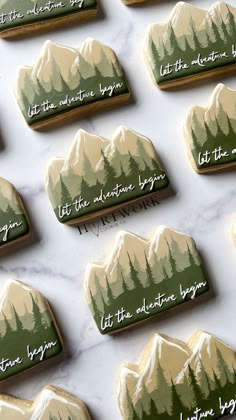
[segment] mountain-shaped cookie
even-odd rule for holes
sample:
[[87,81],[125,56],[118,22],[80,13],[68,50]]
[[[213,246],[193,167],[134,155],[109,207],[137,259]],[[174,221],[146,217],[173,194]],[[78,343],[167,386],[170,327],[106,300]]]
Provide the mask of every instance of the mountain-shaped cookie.
[[46,386],[37,396],[34,402],[19,399],[5,395],[0,395],[0,416],[1,420],[92,420],[85,405],[82,401],[61,389],[53,386]]
[[178,2],[172,11],[167,21],[162,24],[153,24],[149,27],[146,38],[145,47],[145,58],[153,79],[154,83],[163,89],[192,82],[199,79],[219,75],[235,70],[236,60],[236,48],[235,44],[236,28],[236,9],[233,7],[224,3],[218,2],[212,5],[208,11],[202,9],[185,2]]
[[94,16],[97,14],[97,0],[65,0],[61,1],[35,0],[0,0],[0,37],[5,38],[26,35],[30,33],[40,31],[43,29],[53,29],[57,27],[71,24],[80,20],[84,20]]
[[200,173],[223,170],[236,165],[236,91],[229,88],[222,84],[218,84],[211,96],[208,105],[204,108],[197,106],[192,107],[187,114],[184,126],[184,134],[189,156],[192,164],[195,170]]
[[1,350],[0,361],[0,382],[8,378],[44,362],[49,359],[58,355],[62,350],[62,340],[53,315],[47,300],[37,291],[26,285],[15,280],[9,280],[0,293],[0,346]]
[[48,126],[54,122],[60,121],[66,119],[70,116],[80,115],[112,104],[121,103],[128,100],[130,95],[128,87],[121,67],[118,61],[117,57],[112,49],[93,39],[89,38],[78,49],[62,46],[49,41],[44,44],[41,54],[34,66],[29,67],[25,66],[19,68],[17,79],[16,98],[23,114],[28,124],[32,128],[38,128]]
[[54,211],[59,221],[63,223],[78,223],[112,211],[128,202],[140,199],[144,196],[152,194],[168,186],[168,178],[157,156],[153,145],[148,139],[125,127],[119,127],[110,139],[101,137],[79,130],[66,158],[54,159],[50,162],[46,174],[45,185]]
[[194,241],[191,237],[164,226],[159,226],[151,240],[147,240],[125,231],[119,232],[108,256],[104,263],[90,263],[87,269],[84,286],[87,301],[99,331],[103,334],[112,333],[131,326],[169,309],[177,306],[189,300],[193,300],[202,294],[207,292],[209,288],[208,282]]
[[187,343],[158,334],[154,335],[142,353],[138,364],[127,364],[122,367],[120,374],[118,388],[118,397],[120,409],[124,420],[163,420],[178,419],[182,420],[199,419],[217,419],[236,412],[235,394],[236,384],[236,353],[219,339],[203,331],[196,331]]
[[27,216],[20,196],[12,184],[3,178],[0,177],[0,248],[16,242],[17,241],[27,237],[30,233],[30,228]]

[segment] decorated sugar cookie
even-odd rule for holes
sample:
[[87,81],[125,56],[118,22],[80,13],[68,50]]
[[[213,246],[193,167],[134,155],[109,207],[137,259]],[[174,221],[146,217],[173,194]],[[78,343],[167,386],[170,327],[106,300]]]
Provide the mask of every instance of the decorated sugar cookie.
[[0,0],[0,37],[11,37],[23,35],[45,29],[53,29],[58,26],[68,25],[74,22],[95,16],[97,12],[97,0],[65,0],[61,1],[36,0]]
[[32,67],[26,66],[19,68],[17,79],[16,98],[23,114],[28,124],[32,128],[39,128],[51,125],[54,122],[61,121],[71,116],[79,115],[114,104],[123,102],[129,99],[129,92],[123,72],[116,56],[112,49],[93,39],[88,38],[79,49],[71,48],[62,46],[49,41],[44,44],[40,57]]
[[99,331],[103,334],[112,333],[140,322],[169,309],[177,306],[189,300],[193,300],[202,294],[207,292],[209,288],[207,279],[194,241],[191,237],[164,226],[159,226],[151,240],[147,240],[125,231],[119,232],[108,256],[104,263],[90,263],[87,269],[84,286],[87,301]]
[[39,292],[26,285],[15,280],[10,280],[1,291],[0,300],[0,346],[1,350],[0,359],[0,382],[37,365],[61,353],[62,349],[62,343],[59,331],[56,325],[53,314],[47,301]]
[[19,399],[4,395],[0,395],[0,416],[1,420],[92,420],[85,405],[82,401],[61,389],[53,386],[46,386],[37,396],[34,402]]
[[204,108],[197,106],[192,107],[187,114],[184,127],[184,133],[187,147],[191,162],[195,170],[200,173],[215,171],[226,169],[236,165],[236,91],[228,88],[222,84],[218,84],[212,94],[208,105]]
[[122,367],[120,374],[118,388],[118,397],[120,409],[124,420],[166,420],[170,419],[177,420],[184,420],[217,419],[236,412],[235,390],[236,386],[236,353],[231,348],[215,337],[203,331],[196,331],[187,343],[158,334],[154,335],[142,353],[138,364],[127,364]]
[[235,45],[236,27],[236,9],[230,5],[224,3],[218,2],[212,5],[208,11],[204,10],[185,2],[178,2],[172,11],[167,21],[161,24],[154,24],[149,27],[146,38],[145,47],[145,57],[154,82],[162,89],[193,82],[198,79],[219,75],[235,70],[236,60],[236,49]]
[[66,158],[53,159],[49,164],[46,175],[45,184],[54,212],[61,223],[78,223],[111,211],[129,202],[154,193],[168,186],[168,178],[157,156],[153,145],[148,139],[125,127],[119,127],[110,140],[79,130]]
[[6,246],[29,236],[30,232],[30,228],[26,213],[22,202],[20,197],[18,193],[12,184],[6,180],[0,177],[0,248]]

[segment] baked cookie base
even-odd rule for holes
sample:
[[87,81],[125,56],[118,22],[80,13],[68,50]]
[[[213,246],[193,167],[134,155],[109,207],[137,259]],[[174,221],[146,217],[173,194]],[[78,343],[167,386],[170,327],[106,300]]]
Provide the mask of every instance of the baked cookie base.
[[91,112],[98,111],[101,109],[108,108],[108,107],[122,104],[126,102],[130,99],[131,94],[128,92],[112,98],[106,99],[74,109],[70,111],[65,112],[55,116],[53,116],[29,125],[30,128],[35,129],[41,129],[46,128],[50,126],[58,124],[64,121],[69,120],[78,116],[79,117],[85,116]]
[[231,65],[217,68],[213,70],[206,71],[201,73],[192,75],[169,81],[160,83],[161,82],[157,83],[152,73],[152,79],[155,80],[155,84],[162,90],[172,88],[178,87],[184,85],[188,85],[200,80],[205,79],[217,77],[224,75],[230,74],[236,70],[236,64]]
[[52,30],[56,29],[61,26],[67,26],[75,23],[81,21],[85,21],[96,16],[98,12],[98,9],[82,11],[73,14],[55,18],[50,19],[42,21],[19,26],[14,28],[9,28],[0,32],[0,38],[14,38],[27,36],[29,34],[39,32],[46,30]]

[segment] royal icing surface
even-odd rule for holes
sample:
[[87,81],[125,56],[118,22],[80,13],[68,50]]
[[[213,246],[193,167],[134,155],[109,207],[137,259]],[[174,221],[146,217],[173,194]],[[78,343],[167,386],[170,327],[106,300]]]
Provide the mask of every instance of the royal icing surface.
[[85,405],[82,401],[61,389],[51,386],[47,386],[39,393],[34,402],[22,400],[5,395],[0,395],[0,414],[1,420],[76,420],[92,420]]
[[130,326],[190,300],[194,300],[198,296],[208,291],[208,283],[195,243],[191,237],[164,226],[159,226],[151,240],[146,240],[126,231],[120,231],[117,237],[109,255],[104,263],[91,263],[87,268],[84,285],[87,302],[100,332],[104,334],[111,333]]
[[158,334],[154,335],[144,350],[137,365],[127,364],[122,367],[120,374],[118,388],[118,397],[120,409],[124,420],[166,420],[170,419],[177,420],[187,420],[216,419],[236,412],[235,390],[236,386],[236,355],[234,351],[220,340],[205,332],[197,331],[187,343]]
[[229,88],[222,84],[218,84],[211,96],[208,106],[204,108],[195,106],[189,110],[185,120],[184,131],[185,138],[190,157],[195,169],[199,172],[204,172],[222,169],[236,165],[236,91]]
[[29,223],[19,195],[12,184],[6,180],[0,177],[0,248],[11,243],[13,243],[18,240],[29,235],[30,231]]
[[187,80],[187,78],[202,75],[207,72],[225,69],[236,64],[236,45],[235,41],[236,31],[236,9],[233,7],[224,3],[218,2],[212,5],[208,11],[204,10],[185,2],[178,2],[172,11],[166,23],[162,24],[154,24],[150,26],[146,37],[145,50],[145,57],[154,80],[160,87],[164,87],[168,85]]
[[0,381],[4,380],[8,378],[35,366],[57,355],[62,351],[62,341],[49,305],[46,299],[37,291],[15,280],[9,280],[1,291],[0,298],[0,337],[1,347],[0,362]]
[[87,15],[91,10],[92,14],[96,13],[97,7],[97,0],[22,0],[0,0],[0,35],[7,31],[16,30],[23,26],[41,24],[46,21],[50,21],[54,19],[65,18],[75,15],[83,15],[86,11]]
[[63,223],[73,223],[73,219],[76,223],[100,212],[108,212],[114,207],[155,192],[167,187],[169,183],[167,176],[157,156],[153,145],[148,139],[125,127],[118,127],[111,139],[96,136],[88,133],[83,130],[79,130],[66,158],[62,159],[53,159],[49,164],[46,175],[45,184],[53,209],[59,221]]
[[62,114],[66,114],[93,104],[93,110],[103,101],[112,101],[120,97],[129,98],[129,91],[120,65],[114,51],[110,48],[93,39],[89,38],[82,45],[79,49],[66,47],[47,41],[44,45],[40,56],[33,67],[20,67],[18,71],[17,82],[16,97],[22,112],[27,122],[31,126],[40,125],[45,120],[52,120]]

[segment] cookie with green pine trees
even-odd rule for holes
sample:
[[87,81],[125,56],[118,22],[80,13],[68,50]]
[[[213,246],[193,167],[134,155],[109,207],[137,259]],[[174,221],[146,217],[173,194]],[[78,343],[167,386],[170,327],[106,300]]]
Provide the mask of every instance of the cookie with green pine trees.
[[36,290],[16,280],[9,280],[5,285],[0,292],[0,345],[1,349],[0,368],[0,381],[5,380],[17,374],[34,367],[60,354],[63,348],[62,339],[53,314],[48,302],[42,294]]
[[222,84],[218,84],[214,90],[210,98],[208,103],[205,107],[193,106],[187,113],[184,125],[184,135],[189,157],[193,167],[198,173],[204,173],[228,169],[236,166],[236,91],[227,87]]
[[0,414],[1,420],[56,420],[91,420],[91,417],[84,402],[60,388],[48,385],[44,387],[42,391],[37,396],[34,402],[20,399],[4,394],[0,395]]
[[136,201],[167,188],[169,183],[166,173],[157,155],[154,147],[150,140],[132,130],[125,127],[118,127],[110,139],[91,134],[81,129],[77,133],[66,158],[55,158],[50,161],[46,172],[45,187],[57,219],[62,223],[73,224],[83,222],[110,212],[128,203]]
[[30,227],[27,215],[23,204],[21,198],[19,194],[11,183],[5,179],[0,177],[0,248],[10,245],[20,240],[24,239],[30,235]]
[[119,377],[118,388],[118,400],[123,420],[179,420],[210,418],[214,420],[236,412],[235,394],[236,382],[236,353],[224,342],[212,335],[203,331],[196,331],[187,343],[156,333],[149,341],[141,355],[138,364],[126,364],[122,366]]
[[109,47],[89,37],[79,48],[66,47],[49,41],[45,42],[40,55],[33,66],[21,66],[18,70],[16,88],[16,98],[23,115],[29,126],[34,129],[42,128],[66,120],[70,117],[80,116],[101,109],[126,102],[130,96],[129,89],[122,68],[114,51]]
[[189,236],[165,226],[160,225],[150,240],[148,240],[126,231],[119,231],[109,254],[104,262],[95,262],[88,265],[85,276],[84,289],[87,302],[100,333],[105,334],[113,333],[132,326],[138,323],[184,303],[195,299],[209,290],[209,284],[194,240]]
[[174,7],[166,22],[161,24],[153,24],[149,26],[146,37],[145,44],[145,59],[153,80],[161,89],[169,88],[194,82],[199,79],[206,78],[235,71],[236,65],[236,48],[235,44],[236,28],[236,9],[232,6],[221,2],[217,2],[211,6],[209,10],[205,10],[185,2],[178,2]]
[[23,36],[44,30],[49,30],[75,23],[79,21],[88,19],[96,16],[98,8],[97,0],[65,0],[61,1],[33,0],[0,0],[0,38],[9,38]]

